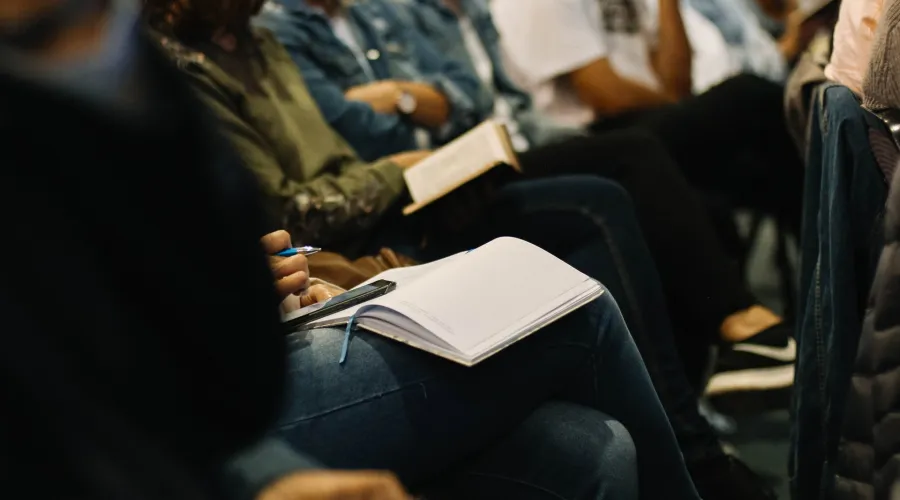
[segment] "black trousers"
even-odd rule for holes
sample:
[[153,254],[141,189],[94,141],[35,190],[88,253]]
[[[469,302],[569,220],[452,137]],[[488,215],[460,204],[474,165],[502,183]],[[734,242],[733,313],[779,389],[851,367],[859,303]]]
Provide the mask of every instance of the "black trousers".
[[533,149],[520,155],[519,160],[527,177],[540,177],[571,173],[592,174],[615,180],[627,190],[632,197],[639,223],[658,270],[672,321],[676,344],[692,383],[699,381],[710,343],[718,338],[719,328],[725,317],[757,302],[747,289],[735,262],[723,249],[705,204],[669,154],[665,145],[650,132],[634,128],[575,138]]
[[636,126],[649,131],[660,140],[690,183],[695,187],[724,196],[732,206],[758,210],[777,217],[795,234],[799,234],[803,181],[803,162],[788,133],[783,112],[783,86],[753,75],[739,75],[723,82],[704,93],[672,105],[630,113],[596,122],[592,127],[596,133]]

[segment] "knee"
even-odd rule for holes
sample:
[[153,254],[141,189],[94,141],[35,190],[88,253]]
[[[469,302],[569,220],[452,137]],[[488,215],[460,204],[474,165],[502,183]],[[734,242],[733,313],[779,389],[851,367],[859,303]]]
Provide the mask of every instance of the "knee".
[[728,88],[731,95],[749,105],[756,105],[760,102],[770,103],[776,101],[781,105],[783,94],[783,87],[782,85],[757,75],[744,73],[733,77],[720,84],[721,87]]
[[569,436],[564,438],[577,453],[577,457],[571,457],[574,462],[580,463],[583,475],[580,487],[585,494],[579,498],[616,499],[632,499],[637,498],[639,480],[637,476],[637,452],[630,433],[620,422],[598,411],[581,408],[577,416],[570,416],[563,420],[561,431]]
[[[605,438],[606,444],[604,452],[597,457],[595,463],[594,475],[592,481],[598,492],[598,498],[623,499],[637,497],[639,479],[636,474],[638,469],[636,448],[629,431],[619,422],[608,417],[605,422],[605,432],[609,435]],[[596,442],[601,442],[598,438]]]
[[756,89],[772,87],[778,87],[778,84],[757,75],[749,73],[742,73],[725,80],[721,85],[737,88],[749,88]]
[[596,177],[578,176],[565,179],[568,184],[567,196],[570,200],[577,199],[580,205],[598,215],[605,215],[629,213],[633,211],[633,204],[630,195],[624,187],[618,183],[607,179]]
[[621,310],[615,298],[606,286],[601,284],[603,289],[603,293],[589,305],[586,308],[594,321],[593,322],[608,329],[610,324],[620,320],[624,330],[627,331],[627,327],[624,327]]
[[533,442],[541,442],[543,458],[548,460],[548,468],[553,470],[552,474],[561,497],[570,498],[624,499],[637,499],[638,478],[637,473],[637,457],[634,443],[629,433],[621,423],[606,414],[590,408],[565,402],[548,402],[541,406],[526,422],[523,427]]

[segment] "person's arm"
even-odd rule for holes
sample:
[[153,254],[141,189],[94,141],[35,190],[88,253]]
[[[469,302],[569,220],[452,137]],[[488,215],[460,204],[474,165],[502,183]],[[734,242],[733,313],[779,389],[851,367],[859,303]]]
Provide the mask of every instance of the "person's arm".
[[441,53],[413,19],[403,15],[402,11],[393,14],[406,31],[409,42],[415,51],[415,58],[420,64],[419,69],[424,79],[422,83],[403,82],[404,89],[415,94],[417,86],[420,90],[433,89],[445,96],[449,105],[449,115],[438,131],[439,139],[443,141],[461,134],[470,129],[493,113],[493,101],[485,99],[480,80],[463,64]]
[[659,0],[659,37],[657,45],[651,55],[654,70],[662,85],[665,94],[672,100],[679,100],[690,95],[692,88],[691,76],[692,72],[692,50],[686,34],[680,11],[680,0]]
[[445,125],[450,115],[450,103],[443,94],[432,86],[425,84],[393,80],[382,80],[353,87],[347,90],[344,94],[346,99],[367,104],[378,113],[389,115],[399,115],[398,105],[404,93],[410,94],[415,98],[417,105],[415,111],[408,116],[412,122],[423,127],[436,128]]
[[802,26],[805,16],[800,10],[796,10],[788,15],[785,22],[785,29],[777,43],[779,51],[786,62],[791,63],[799,56],[801,50]]
[[[348,98],[341,87],[328,78],[327,74],[307,54],[308,39],[295,26],[290,14],[280,10],[264,10],[254,21],[259,25],[272,31],[278,41],[286,50],[296,65],[309,91],[327,122],[349,143],[363,160],[370,161],[402,151],[416,148],[415,124],[394,112],[388,113],[380,112],[364,100]],[[392,101],[391,107],[396,108],[396,101]]]
[[[396,100],[391,105],[393,112],[379,112],[370,104],[358,98],[348,97],[340,87],[327,77],[326,73],[299,51],[286,47],[300,70],[301,75],[311,95],[316,102],[325,119],[354,149],[363,159],[369,161],[398,152],[412,149],[416,146],[415,133],[415,124],[396,112]],[[399,99],[398,94],[391,99]]]
[[414,499],[405,490],[395,475],[388,471],[323,471],[305,471],[285,477],[265,489],[255,500],[410,500]]
[[404,81],[397,82],[401,92],[410,94],[414,97],[417,103],[416,110],[408,116],[416,123],[429,128],[439,128],[445,126],[450,118],[451,112],[450,102],[444,94],[434,86],[424,83]]
[[406,92],[414,96],[417,102],[417,110],[409,117],[413,122],[436,131],[438,140],[442,142],[469,130],[491,114],[493,102],[484,98],[480,81],[465,65],[441,53],[422,30],[417,21],[410,11],[415,6],[400,4],[383,3],[386,17],[394,30],[403,33],[404,43],[411,52],[410,57],[421,80],[417,81],[392,80],[388,82],[375,82],[348,90],[347,97],[361,98],[381,112],[395,112],[400,93]]
[[426,150],[415,150],[413,151],[403,152],[391,156],[385,159],[398,165],[404,169],[406,169],[413,166],[419,162],[425,159],[432,154],[432,151]]
[[218,485],[223,497],[229,500],[297,500],[301,499],[320,500],[411,500],[393,473],[381,471],[337,471],[327,470],[314,461],[300,454],[279,439],[267,438],[228,460],[218,474]]
[[[611,115],[631,110],[656,106],[674,101],[667,94],[620,75],[613,69],[608,59],[609,49],[599,13],[591,11],[582,0],[494,0],[492,7],[495,23],[500,31],[506,52],[515,66],[531,82],[542,83],[561,78],[568,79],[583,102],[595,110],[598,115]],[[543,32],[543,37],[534,35]]]
[[376,223],[380,218],[406,190],[402,167],[389,160],[367,164],[361,163],[345,168],[338,175],[324,174],[305,182],[297,182],[287,177],[264,139],[235,113],[226,95],[204,77],[196,77],[192,82],[201,99],[215,115],[221,130],[259,181],[270,213],[276,217],[280,225],[302,240],[324,245],[347,237]]
[[[468,60],[467,55],[464,50],[459,59],[454,58],[459,64],[450,63],[450,67],[445,67],[438,70],[445,75],[453,75],[461,69],[465,77],[460,87],[470,98],[475,91],[472,107],[475,121],[480,121],[492,115],[494,110],[494,89],[484,85],[474,72],[474,68]],[[412,26],[416,34],[428,40],[430,49],[425,47],[426,53],[421,56],[429,60],[431,56],[426,52],[436,50],[444,60],[450,58],[451,51],[447,51],[438,41],[442,36],[434,32],[435,26],[428,20],[430,7],[419,4],[417,0],[392,0],[392,5],[403,24]],[[478,14],[490,17],[488,6],[482,3],[469,4],[477,10],[484,9],[484,13]],[[438,22],[456,24],[456,20],[442,19]],[[469,90],[470,80],[474,78],[475,90]],[[457,103],[456,109],[461,109],[469,104],[464,103]]]
[[611,66],[608,59],[603,58],[576,69],[569,74],[570,81],[581,101],[595,110],[599,116],[610,116],[638,109],[650,108],[675,102],[675,98],[667,93],[657,91],[632,80],[619,76]]
[[253,500],[271,485],[286,476],[300,472],[321,469],[321,465],[297,452],[281,441],[273,438],[267,438],[241,452],[227,460],[217,475],[218,487],[229,500]]

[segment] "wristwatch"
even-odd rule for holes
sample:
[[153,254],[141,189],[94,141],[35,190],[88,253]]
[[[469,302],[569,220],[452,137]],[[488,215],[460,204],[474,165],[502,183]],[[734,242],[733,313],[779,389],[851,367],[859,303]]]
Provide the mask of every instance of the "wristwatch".
[[403,115],[412,115],[417,110],[417,100],[414,95],[406,91],[402,91],[397,101],[396,106],[398,112]]

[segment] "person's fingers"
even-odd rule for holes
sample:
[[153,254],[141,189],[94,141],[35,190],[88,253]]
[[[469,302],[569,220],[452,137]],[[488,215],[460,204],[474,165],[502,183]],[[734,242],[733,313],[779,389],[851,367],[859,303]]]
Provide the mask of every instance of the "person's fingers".
[[352,100],[361,100],[361,99],[367,91],[368,85],[364,84],[362,85],[354,86],[345,91],[345,98]]
[[291,247],[292,243],[289,233],[283,230],[279,230],[261,237],[261,243],[264,250],[269,256],[269,264],[276,281],[276,289],[281,297],[285,297],[290,294],[300,292],[307,288],[309,279],[308,261],[304,255],[296,255],[289,257],[280,257],[272,255],[280,251]]
[[364,471],[347,476],[343,480],[336,484],[337,488],[334,492],[334,498],[360,500],[410,500],[410,496],[406,492],[394,474],[389,472],[373,471]]
[[299,272],[281,279],[277,280],[275,284],[279,297],[287,297],[288,295],[300,293],[308,286],[309,279],[307,274],[303,272]]
[[307,258],[303,255],[299,254],[289,257],[270,257],[270,264],[273,274],[276,279],[282,279],[301,272],[308,275],[309,271]]
[[280,306],[282,313],[289,313],[297,310],[303,307],[299,296],[292,293],[285,295],[278,295],[285,297],[282,301]]
[[364,471],[355,472],[339,471],[312,471],[298,473],[281,479],[267,488],[258,496],[256,500],[411,500],[394,475],[389,473]]
[[270,257],[270,264],[273,274],[276,279],[276,287],[280,296],[284,297],[290,294],[300,292],[308,288],[309,278],[308,262],[305,256],[301,255],[284,258],[280,257]]
[[314,285],[310,287],[300,297],[301,306],[305,307],[314,304],[326,301],[333,298],[334,294],[330,288],[320,284],[318,285]]
[[367,500],[410,500],[410,496],[406,492],[394,474],[387,472],[374,472],[370,474],[368,496],[363,496]]
[[274,232],[267,234],[261,238],[262,245],[266,253],[270,255],[291,247],[292,243],[290,235],[287,231],[279,230]]

